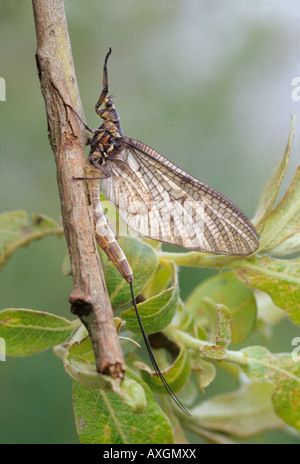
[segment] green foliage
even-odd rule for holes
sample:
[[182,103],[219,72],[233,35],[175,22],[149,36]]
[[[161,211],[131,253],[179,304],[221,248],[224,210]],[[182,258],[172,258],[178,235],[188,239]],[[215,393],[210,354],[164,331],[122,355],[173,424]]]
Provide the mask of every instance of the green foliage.
[[28,215],[25,211],[12,211],[0,215],[0,270],[11,254],[21,246],[24,246],[30,243],[31,241],[43,238],[48,235],[54,235],[61,236],[63,233],[63,229],[53,220],[43,215],[34,214],[31,221],[29,220]]
[[[143,388],[146,398],[147,406],[141,414],[135,413],[132,408],[124,404],[119,395],[112,392],[108,392],[104,390],[87,387],[77,382],[73,382],[73,399],[77,432],[82,443],[95,444],[158,444],[171,443],[173,438],[172,430],[169,421],[157,405],[149,387],[143,383]],[[138,379],[128,368],[127,376],[136,383],[140,384],[142,380]]]
[[17,308],[19,309],[5,309],[0,312],[0,331],[1,337],[6,341],[6,354],[13,356],[26,356],[38,353],[44,350],[64,342],[72,333],[77,324],[77,321],[73,322],[69,321],[65,318],[44,312]]
[[256,301],[252,290],[241,282],[232,271],[227,271],[208,279],[194,289],[186,301],[186,307],[198,322],[201,318],[201,326],[211,331],[212,324],[216,325],[216,304],[222,304],[229,308],[231,313],[231,331],[232,343],[240,343],[248,337],[255,325],[257,309],[256,305]]
[[285,310],[291,319],[299,325],[300,323],[300,259],[286,260],[279,260],[268,256],[260,257],[256,256],[248,261],[239,263],[239,267],[235,266],[237,276],[249,286],[265,291],[270,295],[277,306]]
[[[245,259],[192,253],[166,253],[154,242],[132,238],[123,238],[120,243],[133,269],[135,278],[134,289],[139,298],[138,308],[146,332],[153,335],[160,344],[155,355],[169,384],[190,410],[192,417],[187,417],[168,399],[165,389],[149,367],[138,358],[136,346],[125,339],[124,348],[133,347],[128,355],[126,377],[120,384],[109,376],[100,375],[96,370],[91,342],[79,320],[71,321],[55,315],[29,309],[3,309],[0,313],[0,336],[6,341],[6,354],[12,356],[27,356],[52,347],[62,361],[66,371],[73,380],[73,399],[77,432],[82,443],[185,443],[184,430],[188,430],[216,443],[231,443],[288,425],[300,433],[300,371],[298,353],[272,353],[263,346],[246,346],[250,336],[267,325],[270,331],[279,318],[274,305],[282,309],[282,315],[300,326],[300,166],[281,203],[274,204],[287,166],[292,136],[292,131],[282,160],[272,174],[263,192],[253,221],[261,234],[258,254]],[[21,211],[14,211],[0,215],[0,264],[4,265],[10,255],[20,247],[51,234],[62,235],[61,227],[50,219],[40,215],[29,221],[27,214]],[[132,306],[129,286],[102,252],[100,252],[107,285],[113,308],[118,311],[115,325],[133,339],[140,331]],[[184,302],[180,298],[178,266],[202,266],[228,270],[208,279],[197,286]],[[218,369],[225,369],[240,384],[234,392],[218,394],[207,400],[203,399],[202,392],[214,382]],[[273,302],[268,309],[261,302],[267,293]],[[157,394],[159,405],[152,394]]]

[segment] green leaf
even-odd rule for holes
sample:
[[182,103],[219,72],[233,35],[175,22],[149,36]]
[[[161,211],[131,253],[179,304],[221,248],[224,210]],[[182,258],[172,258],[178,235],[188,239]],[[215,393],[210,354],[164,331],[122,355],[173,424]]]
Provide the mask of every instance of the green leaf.
[[221,347],[227,348],[228,346],[231,342],[231,330],[230,326],[231,320],[231,314],[230,310],[223,305],[217,305],[216,309],[217,311],[218,326],[218,330],[216,340],[216,344]]
[[260,239],[260,251],[268,251],[279,246],[286,240],[300,232],[300,167],[299,165],[293,180],[284,197],[267,219],[263,232]]
[[273,248],[272,249],[272,256],[279,257],[286,257],[290,255],[297,254],[299,254],[300,250],[300,233],[296,233],[296,234],[286,239],[279,245]]
[[[151,298],[137,305],[145,332],[149,334],[162,330],[170,324],[175,314],[179,301],[179,289],[177,284],[170,288]],[[140,329],[135,312],[133,307],[130,309],[122,312],[120,316],[126,323],[126,328],[135,333],[140,333]]]
[[36,214],[32,215],[31,221],[25,211],[18,210],[0,214],[0,269],[5,263],[9,256],[20,247],[27,245],[32,241],[40,239],[48,235],[52,235],[63,236],[63,229],[53,220],[44,215]]
[[242,349],[240,352],[246,356],[247,363],[241,365],[242,369],[251,380],[258,382],[272,382],[275,388],[272,400],[276,413],[288,424],[296,428],[300,432],[300,364],[294,360],[292,354],[286,353],[272,354],[266,348],[258,346]]
[[237,276],[248,285],[259,289],[269,294],[276,305],[285,310],[289,317],[295,322],[300,325],[300,259],[290,260],[281,260],[268,257],[258,257],[256,256],[248,260],[240,261],[235,271]]
[[[178,392],[186,383],[190,375],[191,369],[191,362],[188,350],[183,346],[180,351],[178,356],[171,366],[167,369],[162,371],[165,378],[171,388],[174,392]],[[150,386],[153,391],[163,394],[168,394],[164,386],[161,381],[156,375],[148,366],[141,362],[135,362],[135,365],[140,369],[142,377],[146,383]]]
[[6,345],[6,354],[13,356],[26,356],[34,354],[64,342],[72,333],[78,324],[77,320],[72,322],[62,317],[44,312],[27,309],[5,309],[0,312],[0,337],[4,338]]
[[185,252],[181,253],[177,252],[158,252],[159,259],[159,263],[164,266],[168,264],[169,261],[173,261],[176,265],[181,266],[195,267],[216,268],[222,269],[228,267],[230,267],[231,263],[240,260],[241,258],[237,256],[223,255],[214,255],[203,253],[195,252]]
[[63,358],[65,370],[71,378],[82,385],[91,388],[100,389],[118,394],[124,403],[124,404],[128,405],[136,412],[142,412],[146,406],[146,402],[145,393],[142,385],[134,380],[125,378],[120,384],[110,376],[101,374],[97,372],[96,368],[93,348],[91,342],[90,337],[87,337],[82,340],[71,344],[66,350]]
[[279,190],[283,179],[287,169],[288,163],[294,131],[294,116],[292,116],[291,128],[288,141],[283,158],[281,160],[275,168],[272,173],[270,177],[268,182],[264,188],[260,198],[256,212],[254,217],[252,220],[258,232],[261,233],[264,227],[266,221],[273,207]]
[[[140,383],[133,379],[125,378],[121,383],[121,398],[123,398],[125,404],[127,404],[134,412],[139,413],[143,412],[147,405],[146,396],[144,387]],[[127,376],[128,374],[128,367],[127,369]]]
[[266,339],[270,339],[272,336],[274,326],[284,319],[285,319],[286,315],[282,309],[275,305],[270,296],[270,295],[265,292],[261,291],[257,289],[255,293],[258,309],[258,314],[257,319],[256,330]]
[[143,295],[145,299],[149,299],[149,298],[160,293],[171,285],[178,281],[177,276],[177,268],[171,260],[168,267],[159,265],[155,273],[145,289],[143,291]]
[[241,388],[233,392],[220,394],[208,400],[204,401],[198,406],[191,411],[192,417],[191,422],[199,427],[211,430],[215,430],[239,437],[249,437],[261,433],[265,431],[283,427],[285,425],[275,414],[271,399],[275,387],[271,383],[259,384],[254,383]]
[[231,318],[231,314],[228,308],[223,305],[217,305],[217,315],[218,325],[215,345],[205,345],[200,348],[199,352],[203,355],[213,359],[220,359],[225,358],[227,354],[226,347],[230,344],[231,340],[231,330],[230,326]]
[[198,333],[198,330],[201,334],[205,340],[206,336],[204,336],[205,330],[201,327],[196,326],[194,319],[191,314],[186,307],[180,298],[175,318],[173,322],[173,326],[174,325],[181,330],[184,331],[188,332],[194,330]]
[[90,337],[87,337],[82,340],[73,343],[67,347],[63,358],[65,370],[72,379],[84,385],[89,387],[106,389],[120,392],[119,383],[110,376],[99,374],[96,369],[94,353]]
[[256,303],[253,291],[239,281],[232,271],[228,271],[217,275],[206,280],[197,287],[188,298],[185,303],[186,306],[193,316],[197,324],[204,324],[207,330],[211,330],[215,311],[216,304],[221,304],[229,308],[231,313],[231,323],[232,343],[239,343],[245,339],[252,331],[256,320]]
[[[133,287],[136,296],[143,290],[151,279],[158,265],[158,258],[154,249],[149,245],[137,239],[129,237],[121,239],[118,241],[128,260],[133,272],[134,278]],[[104,252],[100,249],[100,254],[103,265],[108,292],[110,296],[112,307],[115,308],[128,302],[131,301],[131,296],[129,284],[123,278],[115,266],[109,261]]]
[[[215,379],[216,373],[216,368],[214,364],[198,357],[196,358],[198,359],[193,359],[192,362],[192,370],[195,371],[196,376],[196,380],[200,391],[204,392],[204,389]],[[195,356],[192,357],[195,358]]]
[[82,444],[88,444],[172,444],[174,441],[171,427],[167,419],[157,404],[149,388],[137,377],[128,369],[126,372],[126,377],[142,385],[145,389],[147,406],[142,414],[136,414],[130,407],[123,404],[121,399],[116,393],[103,391],[103,390],[86,387],[76,382],[73,382],[73,401],[77,431]]

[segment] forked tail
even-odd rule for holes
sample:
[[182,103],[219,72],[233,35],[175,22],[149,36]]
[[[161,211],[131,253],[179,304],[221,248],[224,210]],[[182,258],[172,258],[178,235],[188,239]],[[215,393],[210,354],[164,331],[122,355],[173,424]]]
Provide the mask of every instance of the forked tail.
[[151,348],[147,337],[142,324],[136,303],[135,295],[134,294],[132,282],[129,282],[132,298],[132,299],[136,314],[143,337],[150,359],[156,374],[161,380],[168,393],[172,399],[183,412],[189,416],[192,416],[189,412],[184,406],[174,392],[166,380],[164,376],[160,370],[158,366]]

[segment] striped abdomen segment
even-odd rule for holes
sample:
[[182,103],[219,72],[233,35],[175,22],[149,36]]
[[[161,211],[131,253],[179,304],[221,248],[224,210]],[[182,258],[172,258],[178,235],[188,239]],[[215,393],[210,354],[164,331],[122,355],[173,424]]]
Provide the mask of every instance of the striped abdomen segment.
[[[90,199],[93,211],[95,233],[95,237],[97,242],[101,248],[106,254],[110,260],[117,268],[124,279],[128,282],[133,282],[133,273],[125,255],[118,243],[113,232],[109,226],[100,200],[99,183],[99,179],[94,179],[95,181],[89,179],[88,183]],[[87,171],[87,175],[89,178],[97,176],[99,178],[99,171],[91,167]]]

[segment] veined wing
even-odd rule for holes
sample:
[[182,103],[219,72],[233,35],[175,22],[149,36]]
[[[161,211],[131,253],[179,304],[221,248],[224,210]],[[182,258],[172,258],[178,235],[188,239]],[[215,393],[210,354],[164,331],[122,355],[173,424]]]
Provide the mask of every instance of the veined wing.
[[254,226],[241,210],[228,199],[213,189],[179,168],[153,149],[139,141],[123,137],[120,150],[111,155],[108,161],[110,177],[102,181],[102,189],[107,198],[115,204],[119,211],[119,215],[130,228],[142,235],[162,242],[197,251],[216,254],[248,255],[254,252],[258,246],[258,238]]

